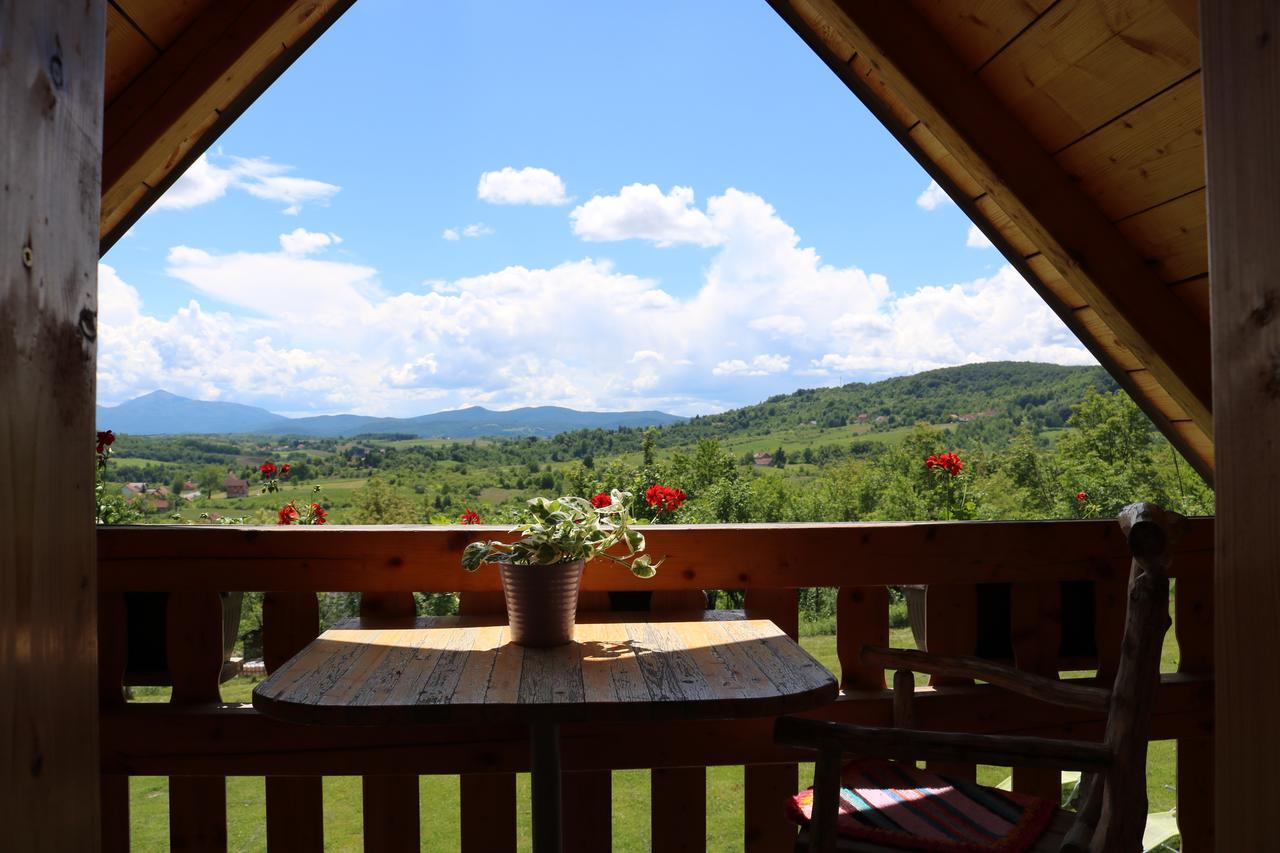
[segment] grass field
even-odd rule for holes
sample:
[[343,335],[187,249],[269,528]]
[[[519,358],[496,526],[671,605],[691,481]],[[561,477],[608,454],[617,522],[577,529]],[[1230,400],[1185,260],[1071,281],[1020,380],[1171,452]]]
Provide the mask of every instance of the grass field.
[[[743,778],[742,767],[711,767],[707,773],[707,851],[742,850]],[[616,771],[613,775],[613,850],[629,852],[649,850],[649,775],[647,771]],[[459,784],[456,775],[420,778],[421,848],[425,851],[452,851],[459,848]],[[227,781],[228,850],[233,851],[260,851],[266,849],[264,780],[260,777],[231,777]],[[362,797],[359,777],[327,777],[324,781],[324,826],[326,851],[357,851],[362,849]],[[165,777],[136,777],[131,780],[130,796],[132,848],[141,851],[168,849],[168,783]],[[1171,741],[1152,742],[1148,762],[1148,790],[1151,812],[1166,811],[1174,806],[1175,744]],[[831,671],[839,672],[835,635],[802,636],[802,645]],[[530,805],[527,773],[518,777],[518,834],[522,850],[528,849]],[[224,702],[248,702],[257,679],[237,678],[222,686]],[[1176,670],[1177,648],[1172,629],[1166,637],[1162,659],[1162,671]],[[168,701],[168,688],[138,688],[134,700],[148,702]],[[1009,774],[1006,768],[980,767],[978,781],[995,786]],[[890,644],[902,648],[915,647],[909,629],[893,629]],[[801,765],[800,776],[803,786],[811,783],[812,765]]]

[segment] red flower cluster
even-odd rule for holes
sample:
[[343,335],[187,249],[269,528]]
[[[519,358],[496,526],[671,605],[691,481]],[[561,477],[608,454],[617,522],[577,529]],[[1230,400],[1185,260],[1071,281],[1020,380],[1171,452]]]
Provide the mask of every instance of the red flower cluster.
[[284,463],[280,468],[280,473],[283,475],[288,474],[290,469],[290,465],[288,463]]
[[275,474],[277,469],[275,465],[269,461],[266,461],[260,467],[260,471],[264,477],[269,477]]
[[936,455],[930,455],[925,462],[926,468],[931,469],[940,468],[946,471],[950,476],[954,477],[960,474],[964,466],[963,462],[953,451]]
[[1080,491],[1075,495],[1077,502],[1082,502],[1086,501],[1088,497],[1086,492]]
[[659,512],[673,512],[683,506],[687,498],[687,493],[677,488],[668,487],[655,484],[649,487],[645,493],[645,497],[648,504]]
[[114,443],[115,437],[112,430],[97,431],[96,436],[96,454],[103,454],[107,448]]
[[297,522],[300,516],[292,501],[282,507],[278,512],[278,525],[288,525]]
[[476,512],[464,506],[464,512],[459,519],[459,523],[466,525],[478,524],[482,523],[481,518]]
[[612,502],[611,496],[606,493],[602,492],[595,495],[591,499],[591,503],[594,508],[604,508],[610,506]]
[[[319,525],[325,524],[327,521],[327,513],[321,505],[314,503],[311,506],[313,517],[313,523]],[[284,468],[288,468],[287,464]]]
[[278,510],[278,525],[290,525],[295,523],[321,525],[327,523],[327,512],[319,503],[312,503],[307,511],[305,516],[299,512],[294,501],[290,501]]

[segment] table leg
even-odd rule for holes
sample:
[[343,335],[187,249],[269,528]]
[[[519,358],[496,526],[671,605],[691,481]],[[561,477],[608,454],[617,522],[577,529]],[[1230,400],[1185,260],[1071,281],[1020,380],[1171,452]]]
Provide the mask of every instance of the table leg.
[[560,853],[563,846],[562,819],[562,788],[559,723],[540,721],[530,724],[531,761],[532,827],[534,853]]

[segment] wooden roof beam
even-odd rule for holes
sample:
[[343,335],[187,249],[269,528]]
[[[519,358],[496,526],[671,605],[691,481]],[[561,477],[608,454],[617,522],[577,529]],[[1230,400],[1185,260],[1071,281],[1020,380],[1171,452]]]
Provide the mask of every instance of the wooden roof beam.
[[100,253],[105,253],[119,238],[267,87],[355,1],[351,0],[224,0],[212,5],[112,102],[105,113],[100,240]]
[[870,62],[896,94],[1032,241],[1202,430],[1212,436],[1210,355],[1205,327],[1177,300],[1170,299],[1159,276],[1001,102],[963,65],[947,42],[909,4],[824,0],[769,0],[789,23],[809,27],[811,36],[828,44],[842,43],[850,61],[857,53]]

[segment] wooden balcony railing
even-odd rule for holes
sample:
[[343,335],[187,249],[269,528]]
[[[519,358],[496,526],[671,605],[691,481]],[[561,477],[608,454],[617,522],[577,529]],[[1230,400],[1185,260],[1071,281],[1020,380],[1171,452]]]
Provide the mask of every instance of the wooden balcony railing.
[[[494,528],[392,527],[256,528],[174,526],[100,529],[98,540],[103,833],[106,851],[129,848],[128,775],[170,777],[170,830],[173,849],[224,849],[226,836],[226,776],[266,776],[267,844],[275,850],[321,850],[322,775],[363,775],[365,844],[369,850],[419,849],[418,774],[462,774],[460,830],[464,850],[515,849],[516,772],[528,770],[528,745],[518,727],[352,729],[293,726],[262,717],[251,706],[221,704],[218,683],[222,660],[221,591],[264,591],[264,650],[269,671],[317,635],[317,592],[361,591],[364,613],[412,612],[412,592],[460,591],[464,613],[502,609],[497,571],[462,572],[457,561],[464,544]],[[857,663],[862,644],[888,645],[888,584],[929,584],[927,626],[930,649],[951,654],[973,654],[977,640],[976,584],[1011,581],[1012,647],[1017,666],[1043,673],[1057,673],[1062,624],[1058,581],[1094,581],[1094,622],[1100,677],[1109,680],[1117,661],[1126,600],[1127,554],[1116,523],[1100,521],[658,527],[647,530],[651,552],[669,557],[656,578],[644,581],[612,566],[592,565],[583,579],[587,606],[605,590],[654,590],[654,610],[687,608],[701,589],[745,589],[748,615],[767,617],[794,636],[800,587],[836,587],[841,698],[817,716],[872,725],[889,725],[892,707],[883,672]],[[745,764],[745,849],[790,851],[794,832],[783,817],[782,803],[799,785],[796,762],[808,756],[772,745],[772,719],[719,722],[674,722],[619,728],[597,724],[566,726],[562,737],[569,850],[608,850],[611,822],[610,770],[644,768],[652,770],[652,838],[655,851],[704,848],[707,766]],[[1152,738],[1178,740],[1178,815],[1185,851],[1212,850],[1212,519],[1195,519],[1173,559],[1179,672],[1163,675]],[[924,728],[1098,738],[1104,721],[1091,712],[1040,705],[979,684],[936,684],[917,692],[918,725]],[[127,653],[126,592],[167,592],[167,649],[173,701],[165,706],[123,702],[121,688]],[[1058,773],[1014,769],[1014,788],[1058,796]]]

